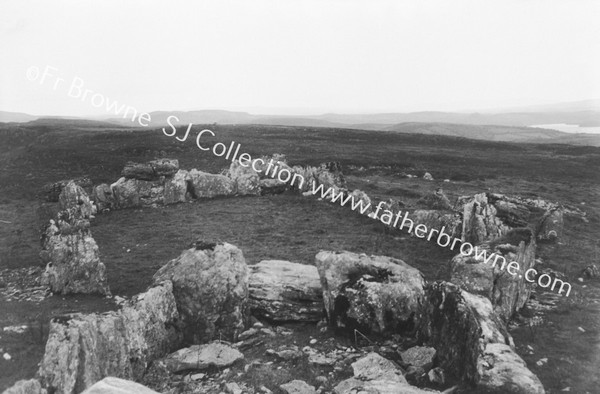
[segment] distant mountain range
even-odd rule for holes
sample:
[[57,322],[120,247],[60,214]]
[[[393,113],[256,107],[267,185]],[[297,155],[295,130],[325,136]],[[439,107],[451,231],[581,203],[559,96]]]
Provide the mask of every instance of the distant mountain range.
[[[221,110],[173,111],[151,111],[151,127],[165,126],[170,115],[177,117],[178,121],[171,118],[173,124],[184,125],[191,123],[198,125],[225,124],[255,124],[288,126],[342,128],[439,135],[448,135],[494,141],[513,141],[547,143],[559,143],[600,146],[600,134],[567,133],[551,129],[527,127],[534,125],[571,124],[583,127],[600,127],[600,100],[588,100],[584,101],[522,108],[512,112],[473,112],[469,113],[449,112],[380,113],[376,114],[338,114],[332,113],[310,116],[257,115],[249,113]],[[38,119],[38,117],[22,113],[0,112],[0,122],[26,122]],[[105,117],[102,122],[129,127],[136,127],[138,122],[133,122],[129,119]]]

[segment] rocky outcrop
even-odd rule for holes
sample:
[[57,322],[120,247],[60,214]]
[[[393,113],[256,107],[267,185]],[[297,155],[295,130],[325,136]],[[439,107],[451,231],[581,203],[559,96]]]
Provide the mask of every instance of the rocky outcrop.
[[227,176],[233,182],[236,194],[241,195],[260,195],[260,184],[259,186],[260,177],[259,173],[255,172],[252,168],[243,166],[237,161],[231,163]]
[[[447,211],[433,210],[415,210],[407,217],[414,220],[415,224],[424,224],[430,232],[433,229],[440,231],[443,229],[445,234],[447,234],[453,238],[458,237],[460,238],[461,232],[461,218],[459,214]],[[436,238],[437,240],[437,235],[434,234]]]
[[384,358],[376,353],[372,352],[352,364],[354,377],[340,382],[334,389],[334,394],[352,394],[361,392],[376,394],[393,394],[404,393],[408,394],[439,393],[438,391],[430,390],[424,390],[410,385],[403,376],[402,370],[391,361]]
[[58,202],[63,189],[69,182],[73,182],[74,184],[81,187],[87,191],[91,190],[93,184],[90,178],[86,177],[80,177],[71,179],[63,180],[47,184],[42,187],[42,194],[47,202]]
[[383,256],[370,256],[348,252],[338,252],[322,251],[316,255],[316,264],[320,277],[325,308],[330,325],[337,328],[358,329],[364,333],[388,333],[410,332],[414,327],[424,296],[424,279],[419,271],[400,260]]
[[222,368],[229,366],[244,358],[244,355],[236,349],[223,343],[216,342],[200,345],[195,345],[185,348],[180,349],[164,358],[162,361],[168,370],[173,373],[189,370],[204,370],[211,367]]
[[225,175],[215,174],[211,174],[193,169],[189,172],[189,176],[192,185],[193,195],[196,198],[212,198],[220,196],[230,196],[236,193],[236,185],[234,181]]
[[250,267],[249,288],[249,307],[253,315],[277,322],[295,321],[316,322],[323,318],[323,297],[319,275],[316,267],[307,265],[275,260],[266,260]]
[[146,387],[138,383],[114,377],[107,377],[97,382],[82,393],[83,394],[158,394],[157,392]]
[[[505,329],[505,324],[496,316],[491,303],[487,298],[469,293],[450,283],[444,282],[437,282],[427,287],[427,301],[419,328],[419,338],[436,349],[436,359],[439,366],[461,380],[477,387],[478,392],[485,392],[494,386],[498,386],[496,391],[489,392],[523,393],[528,392],[543,393],[544,389],[537,377],[524,367],[524,363],[515,352],[512,338]],[[519,372],[513,376],[509,371]],[[511,391],[500,391],[509,387]]]
[[44,356],[40,366],[39,374],[45,386],[57,393],[79,393],[106,376],[112,376],[135,380],[141,378],[150,362],[165,355],[180,343],[181,339],[174,328],[178,315],[170,281],[152,288],[126,303],[120,311],[101,314],[77,314],[54,318],[51,322]]
[[[531,292],[531,285],[526,282],[524,274],[528,269],[534,267],[536,246],[535,238],[531,230],[526,228],[509,230],[507,234],[493,241],[477,246],[478,252],[468,256],[460,254],[454,257],[450,263],[451,277],[450,281],[468,292],[485,296],[491,301],[495,311],[506,323],[513,314],[524,306]],[[511,262],[517,262],[519,268],[516,272],[514,263],[509,270],[507,267]]]
[[96,213],[96,208],[82,188],[73,182],[69,182],[63,189],[59,197],[59,201],[61,209],[57,215],[56,220],[52,219],[46,227],[42,236],[42,250],[40,254],[41,260],[47,265],[42,278],[42,284],[49,286],[52,292],[64,294],[77,293],[88,293],[111,294],[106,280],[105,267],[99,258],[98,246],[91,235],[89,219]]
[[156,284],[166,280],[173,282],[173,291],[181,317],[181,328],[187,343],[204,343],[216,339],[234,340],[244,329],[247,318],[248,288],[249,272],[242,251],[235,246],[227,243],[213,243],[197,242],[195,246],[185,251],[177,258],[169,262],[156,272],[153,278]]

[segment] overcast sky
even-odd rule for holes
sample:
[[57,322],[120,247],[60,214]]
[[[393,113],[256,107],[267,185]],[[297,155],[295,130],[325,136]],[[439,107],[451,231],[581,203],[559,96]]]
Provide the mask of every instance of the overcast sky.
[[[600,0],[398,1],[287,1],[283,0],[263,1],[81,1],[12,1],[0,0],[0,110],[24,112],[39,115],[83,115],[104,113],[86,100],[69,97],[69,87],[75,77],[81,78],[86,89],[143,111],[161,110],[220,109],[245,110],[256,113],[373,112],[491,108],[600,98]],[[29,81],[27,71],[32,66],[42,70],[47,66],[54,67],[51,77]],[[56,76],[65,79],[53,89]]]

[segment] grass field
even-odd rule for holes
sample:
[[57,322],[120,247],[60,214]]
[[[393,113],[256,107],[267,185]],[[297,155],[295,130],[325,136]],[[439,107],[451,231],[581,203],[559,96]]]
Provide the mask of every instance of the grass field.
[[[366,191],[373,199],[396,198],[415,208],[417,199],[442,186],[451,201],[462,195],[486,191],[541,198],[577,207],[588,213],[589,222],[567,216],[565,233],[560,245],[542,249],[541,254],[545,266],[567,274],[574,287],[573,294],[544,315],[545,322],[534,329],[520,326],[512,330],[519,352],[550,393],[559,392],[567,386],[573,393],[598,392],[599,383],[597,373],[600,366],[600,286],[597,281],[578,282],[579,272],[590,263],[600,263],[600,148],[560,145],[527,145],[469,140],[461,138],[351,130],[265,126],[209,126],[217,135],[205,143],[238,141],[251,156],[284,153],[291,164],[316,164],[327,161],[340,161],[350,187]],[[422,271],[428,280],[443,278],[451,252],[403,233],[387,231],[382,225],[345,208],[291,194],[274,196],[213,199],[158,208],[121,210],[100,215],[92,222],[92,233],[98,244],[114,295],[132,295],[145,289],[158,267],[173,258],[199,237],[229,242],[241,248],[250,265],[264,259],[282,259],[311,265],[319,249],[339,249],[398,257]],[[96,183],[116,181],[126,161],[146,161],[158,157],[178,158],[182,168],[218,172],[230,163],[198,149],[192,139],[181,143],[157,130],[137,129],[115,129],[86,122],[39,121],[28,124],[0,124],[0,219],[8,223],[0,223],[0,269],[39,265],[39,227],[46,216],[38,198],[43,183],[87,175]],[[10,362],[0,358],[0,391],[20,378],[33,376],[42,353],[48,317],[67,311],[103,310],[115,307],[109,300],[90,297],[51,297],[40,304],[0,301],[0,326],[30,324],[26,337],[0,332],[0,348],[14,356]],[[436,181],[403,177],[401,173],[421,175],[430,171]],[[537,360],[548,357],[548,364],[536,366]],[[550,295],[537,294],[541,301]]]

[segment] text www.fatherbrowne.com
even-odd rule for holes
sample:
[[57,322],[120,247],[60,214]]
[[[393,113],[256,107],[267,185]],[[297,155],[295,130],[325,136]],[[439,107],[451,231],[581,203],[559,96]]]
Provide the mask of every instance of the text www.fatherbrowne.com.
[[[437,244],[442,247],[449,247],[451,251],[460,244],[458,248],[462,256],[474,256],[476,260],[482,261],[486,264],[490,264],[492,268],[498,267],[502,271],[506,270],[509,274],[520,279],[524,277],[527,282],[536,283],[543,288],[548,288],[560,294],[566,289],[566,297],[571,293],[571,284],[545,274],[537,276],[537,271],[532,267],[521,273],[519,262],[514,261],[508,262],[505,257],[494,253],[488,254],[488,250],[474,246],[457,238],[453,238],[448,234],[444,232],[445,226],[439,230],[433,229],[429,230],[425,224],[415,224],[406,211],[403,216],[401,210],[395,213],[381,208],[385,202],[379,202],[374,212],[367,215],[372,218],[377,219],[387,225],[401,230],[407,228],[407,233],[413,233],[416,237],[430,240],[435,239]],[[326,190],[323,184],[316,185],[313,181],[311,193],[334,203],[338,201],[341,206],[349,204],[351,209],[364,215],[370,210],[371,204],[361,199],[355,200],[354,196],[330,187]],[[379,216],[382,210],[383,214]]]

